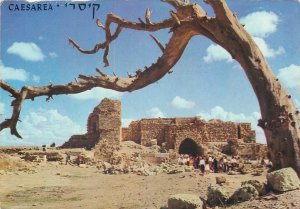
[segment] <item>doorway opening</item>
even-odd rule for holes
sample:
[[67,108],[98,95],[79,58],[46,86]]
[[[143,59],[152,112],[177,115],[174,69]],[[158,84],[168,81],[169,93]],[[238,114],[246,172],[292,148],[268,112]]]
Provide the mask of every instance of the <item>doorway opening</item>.
[[203,155],[203,149],[199,146],[197,144],[193,139],[187,138],[186,139],[182,141],[179,147],[179,154],[186,154],[194,156],[201,155]]

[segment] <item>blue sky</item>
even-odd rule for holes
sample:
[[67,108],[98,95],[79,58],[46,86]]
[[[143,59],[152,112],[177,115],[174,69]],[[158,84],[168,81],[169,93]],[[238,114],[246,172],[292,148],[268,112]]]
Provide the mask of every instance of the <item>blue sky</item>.
[[[257,133],[257,141],[265,142],[261,129],[256,126],[260,113],[257,100],[247,78],[237,62],[233,61],[223,49],[204,37],[197,36],[192,39],[180,60],[173,69],[173,73],[167,75],[157,82],[143,89],[130,93],[120,93],[100,88],[73,96],[68,95],[54,96],[54,100],[45,103],[45,97],[36,98],[34,102],[28,100],[24,103],[20,119],[23,121],[18,124],[19,131],[25,139],[21,140],[9,135],[9,130],[4,130],[0,135],[0,145],[31,145],[49,144],[53,142],[61,144],[73,134],[84,133],[86,128],[86,122],[88,115],[104,96],[122,100],[122,116],[124,126],[133,120],[149,117],[178,117],[201,116],[205,119],[217,118],[228,121],[251,122]],[[54,11],[9,11],[9,4],[20,5],[21,1],[3,1],[1,7],[1,49],[0,78],[18,89],[25,85],[47,85],[50,81],[54,84],[63,84],[74,80],[79,74],[96,75],[95,68],[99,68],[111,75],[113,70],[119,76],[126,76],[126,70],[133,73],[137,69],[151,64],[162,54],[147,32],[124,30],[116,41],[112,43],[109,57],[110,61],[110,67],[103,69],[102,52],[92,55],[81,54],[68,44],[67,38],[71,37],[84,48],[92,48],[95,44],[104,41],[104,32],[96,26],[95,21],[92,17],[92,9],[88,8],[84,11],[80,11],[71,7],[64,7],[65,2],[51,2]],[[227,0],[228,5],[238,16],[261,49],[274,73],[290,92],[296,105],[300,107],[300,26],[300,2],[296,0],[273,1],[253,0]],[[104,23],[106,14],[112,12],[123,18],[134,21],[143,17],[147,7],[151,7],[153,23],[169,17],[169,12],[172,8],[167,4],[153,0],[121,0],[91,2],[100,4],[100,9],[94,15]],[[0,119],[3,120],[11,114],[10,99],[6,92],[0,90]],[[153,33],[163,43],[167,43],[170,35],[167,30]],[[212,15],[211,9],[201,1],[192,1],[201,5]]]

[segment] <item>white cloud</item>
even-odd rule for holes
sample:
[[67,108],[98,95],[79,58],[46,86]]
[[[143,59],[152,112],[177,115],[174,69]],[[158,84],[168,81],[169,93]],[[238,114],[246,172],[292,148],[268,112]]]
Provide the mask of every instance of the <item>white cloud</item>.
[[40,109],[35,112],[33,111],[28,113],[24,118],[21,123],[18,124],[18,128],[19,132],[23,138],[23,140],[16,139],[16,137],[10,135],[9,130],[5,130],[2,132],[0,132],[1,144],[6,145],[24,144],[25,145],[35,145],[50,144],[54,142],[58,145],[62,144],[69,139],[70,136],[74,134],[82,134],[86,132],[82,127],[73,121],[68,117],[61,114],[55,109],[46,110]]
[[38,36],[39,41],[40,40],[43,40],[45,38],[42,36]]
[[186,99],[179,97],[181,96],[177,96],[175,97],[174,97],[171,103],[172,106],[179,109],[190,109],[194,107],[195,106],[195,102],[186,100]]
[[154,107],[149,110],[147,112],[148,117],[157,118],[165,118],[165,116],[161,110],[157,107]]
[[5,66],[2,61],[1,59],[0,61],[0,78],[4,80],[12,80],[27,81],[29,77],[29,73],[28,73],[23,69],[17,69],[10,67]]
[[245,29],[253,36],[254,40],[262,52],[265,57],[269,58],[273,58],[284,53],[285,53],[285,49],[281,46],[278,47],[278,49],[274,49],[269,46],[263,38],[265,38],[271,34],[277,31],[277,26],[279,21],[279,17],[273,12],[259,11],[258,12],[254,12],[249,14],[246,16],[241,18],[240,21],[241,23],[245,24]]
[[272,49],[265,41],[264,39],[257,37],[253,37],[254,40],[265,57],[269,58],[273,58],[277,56],[285,53],[285,49],[281,46],[280,45],[276,51],[276,49]]
[[256,136],[257,142],[264,143],[266,143],[265,136],[263,130],[259,127],[257,125],[258,121],[261,117],[260,113],[256,112],[254,112],[250,115],[246,115],[242,113],[238,114],[236,114],[232,112],[225,111],[222,107],[218,106],[216,106],[207,112],[200,112],[198,115],[202,117],[202,118],[206,120],[215,119],[219,119],[223,121],[242,122],[247,122],[251,123],[252,127],[256,132]]
[[135,120],[134,119],[122,118],[122,127],[128,127],[131,122]]
[[57,58],[59,56],[54,52],[50,52],[49,55],[49,57],[53,58]]
[[[271,34],[277,31],[277,27],[279,20],[278,16],[273,12],[259,11],[251,13],[246,16],[241,18],[240,21],[241,23],[245,24],[245,29],[253,36],[254,40],[266,58],[273,58],[284,53],[285,53],[285,49],[281,46],[278,47],[278,49],[274,49],[269,46],[263,38],[265,38]],[[221,46],[212,44],[206,50],[207,53],[203,60],[208,63],[216,61],[225,61],[229,62],[232,61],[231,55],[224,49]]]
[[289,88],[300,88],[300,66],[299,66],[292,64],[290,66],[283,68],[279,69],[279,73],[277,77],[282,81],[285,86]]
[[245,28],[250,34],[254,36],[263,38],[266,37],[272,33],[276,32],[279,19],[277,15],[275,13],[271,12],[261,11],[257,11],[259,12],[254,12],[249,14],[246,16],[241,18],[240,21],[241,23],[245,24]]
[[[209,63],[217,61],[225,61],[230,62],[234,59],[231,58],[231,56],[225,49],[218,45],[212,44],[206,49],[206,51],[207,53],[205,57],[203,57],[204,62]],[[258,46],[262,53],[266,58],[273,58],[277,56],[285,53],[285,49],[281,46],[278,47],[278,49],[274,49],[269,46],[265,41],[265,40],[259,37],[253,37],[254,40]]]
[[40,81],[40,76],[34,75],[33,74],[32,79],[33,81],[37,83],[41,82]]
[[44,55],[42,51],[35,43],[31,42],[15,42],[7,49],[7,53],[16,55],[27,61],[42,61],[44,60],[46,56]]
[[107,89],[98,87],[78,94],[73,94],[69,96],[75,99],[82,100],[87,100],[92,99],[97,100],[101,100],[106,97],[111,98],[120,99],[123,94],[122,92],[118,92],[110,89]]
[[226,60],[228,62],[232,61],[231,55],[223,48],[221,46],[213,44],[212,44],[206,49],[207,55],[204,57],[203,58],[204,62],[209,63],[216,61],[222,61]]

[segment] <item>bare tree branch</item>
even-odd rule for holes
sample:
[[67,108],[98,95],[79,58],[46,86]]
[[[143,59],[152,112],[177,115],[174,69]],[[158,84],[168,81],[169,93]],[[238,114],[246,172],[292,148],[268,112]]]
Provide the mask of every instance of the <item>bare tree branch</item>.
[[[105,27],[101,24],[99,20],[96,21],[96,24],[101,28],[105,30],[106,35],[106,39],[104,42],[96,44],[94,48],[90,50],[86,50],[80,47],[75,41],[70,38],[69,39],[69,43],[73,45],[76,49],[82,53],[87,54],[92,54],[96,53],[101,49],[105,49],[103,57],[104,68],[105,67],[109,66],[109,61],[107,57],[109,52],[109,47],[110,43],[116,39],[118,37],[122,30],[122,28],[126,28],[130,29],[146,31],[155,31],[167,28],[169,28],[174,25],[174,21],[171,19],[167,19],[161,22],[157,23],[151,23],[150,20],[150,9],[147,9],[146,14],[146,23],[147,21],[152,24],[147,24],[143,22],[141,23],[134,22],[128,21],[113,14],[108,14],[106,20]],[[112,36],[111,33],[110,27],[111,23],[114,23],[118,25],[116,30]]]
[[234,14],[228,7],[225,1],[226,0],[204,0],[204,2],[212,6],[213,9],[217,19],[224,22],[230,22],[231,17],[235,15]]
[[149,34],[150,36],[155,42],[159,47],[160,48],[163,53],[165,49],[163,46],[157,38],[151,34]]
[[150,19],[151,17],[151,13],[152,13],[150,9],[151,8],[147,8],[145,16],[146,22],[148,25],[152,25],[152,23]]
[[15,97],[20,93],[17,91],[12,87],[4,81],[2,80],[0,80],[0,88],[4,89],[6,91],[10,92],[13,97]]
[[101,28],[105,31],[105,27],[104,26],[100,21],[99,19],[96,19],[96,22],[97,26]]

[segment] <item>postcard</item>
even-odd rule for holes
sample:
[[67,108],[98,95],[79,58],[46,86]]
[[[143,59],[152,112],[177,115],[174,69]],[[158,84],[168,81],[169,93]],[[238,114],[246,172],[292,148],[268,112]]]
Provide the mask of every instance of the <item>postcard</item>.
[[[300,120],[300,49],[299,0],[279,1],[235,0],[141,0],[49,1],[21,1],[5,0],[1,2],[0,69],[0,208],[131,208],[182,208],[180,204],[192,204],[188,208],[223,206],[227,204],[238,208],[237,202],[245,207],[254,206],[272,208],[271,202],[287,207],[299,208],[296,192],[289,196],[285,192],[270,201],[262,198],[258,203],[257,198],[269,194],[268,190],[277,191],[266,178],[268,171],[291,167],[297,185],[300,169],[299,154]],[[237,195],[237,191],[250,180],[268,184],[264,191],[255,187],[248,199]],[[210,192],[217,188],[209,185],[231,188],[229,197],[221,201],[213,198]],[[300,187],[296,185],[286,190],[293,190]]]

